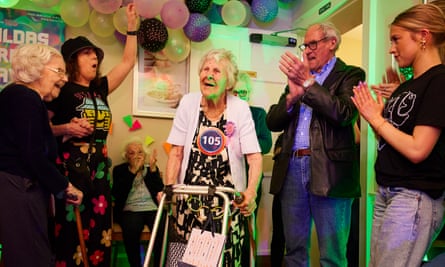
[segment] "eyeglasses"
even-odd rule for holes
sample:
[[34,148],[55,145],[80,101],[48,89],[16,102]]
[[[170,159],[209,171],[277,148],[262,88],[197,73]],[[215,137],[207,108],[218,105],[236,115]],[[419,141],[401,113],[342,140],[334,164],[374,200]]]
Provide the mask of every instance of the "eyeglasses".
[[323,41],[329,38],[330,37],[325,37],[317,41],[313,41],[299,45],[300,50],[303,51],[307,48],[308,48],[312,50],[316,50],[318,46],[318,43]]
[[248,93],[249,92],[245,89],[241,89],[239,90],[234,90],[233,93],[237,96],[242,97],[246,97]]
[[53,72],[58,74],[59,76],[63,77],[67,75],[65,70],[64,70],[60,68],[55,68],[46,66],[46,68]]

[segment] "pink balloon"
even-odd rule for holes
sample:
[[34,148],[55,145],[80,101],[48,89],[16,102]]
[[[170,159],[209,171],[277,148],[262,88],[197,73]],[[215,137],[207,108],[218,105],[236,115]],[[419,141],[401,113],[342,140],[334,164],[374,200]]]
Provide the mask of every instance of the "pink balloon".
[[170,0],[163,5],[160,15],[162,20],[167,27],[172,29],[176,29],[184,27],[188,20],[190,15],[189,11],[186,5],[183,3],[177,0]]
[[134,2],[136,10],[140,16],[144,17],[145,18],[153,18],[160,14],[162,7],[167,0],[135,0]]
[[95,10],[100,13],[106,14],[110,14],[115,12],[115,11],[119,9],[122,4],[122,0],[89,0],[90,4],[94,10]]

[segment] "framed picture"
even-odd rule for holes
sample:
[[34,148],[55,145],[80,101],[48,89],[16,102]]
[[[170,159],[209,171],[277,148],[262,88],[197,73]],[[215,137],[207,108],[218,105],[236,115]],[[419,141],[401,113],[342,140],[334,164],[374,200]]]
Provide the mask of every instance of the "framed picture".
[[178,63],[169,60],[160,53],[153,53],[145,50],[139,47],[138,52],[138,59],[135,65],[134,74],[133,103],[133,115],[140,116],[167,118],[173,118],[175,114],[177,106],[182,96],[189,92],[189,59]]

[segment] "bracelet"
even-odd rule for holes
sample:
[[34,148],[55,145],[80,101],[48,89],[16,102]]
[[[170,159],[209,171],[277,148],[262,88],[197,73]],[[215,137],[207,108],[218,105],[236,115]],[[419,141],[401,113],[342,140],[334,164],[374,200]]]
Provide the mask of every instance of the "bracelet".
[[133,36],[137,35],[137,31],[127,31],[127,35],[133,35]]

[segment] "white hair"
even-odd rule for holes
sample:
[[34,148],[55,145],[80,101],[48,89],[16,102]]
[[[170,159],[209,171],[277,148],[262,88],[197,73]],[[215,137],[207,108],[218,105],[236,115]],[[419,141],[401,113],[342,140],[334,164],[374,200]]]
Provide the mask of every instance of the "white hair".
[[129,145],[136,144],[140,144],[146,156],[148,153],[146,146],[145,146],[143,141],[140,137],[136,136],[133,137],[131,137],[125,140],[122,147],[121,155],[124,160],[127,160],[126,156],[127,150]]
[[40,79],[41,78],[41,74],[46,64],[54,57],[58,57],[62,58],[61,53],[56,49],[50,46],[43,44],[26,44],[22,45],[13,51],[11,59],[12,77],[14,81],[19,81],[25,83],[31,83]]

